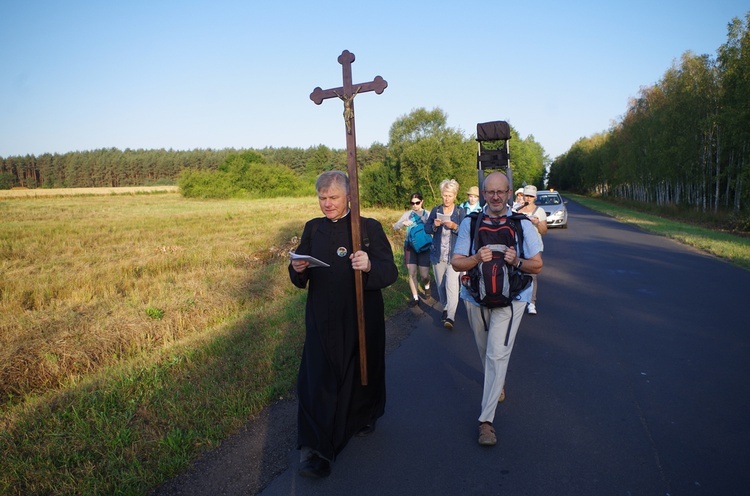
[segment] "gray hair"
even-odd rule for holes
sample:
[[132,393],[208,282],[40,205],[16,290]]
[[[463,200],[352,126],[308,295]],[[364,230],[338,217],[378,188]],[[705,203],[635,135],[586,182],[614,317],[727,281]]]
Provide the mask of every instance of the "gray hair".
[[320,192],[320,191],[328,189],[335,185],[342,187],[348,196],[349,192],[349,178],[343,171],[333,170],[331,171],[327,171],[320,174],[316,181],[316,191]]
[[441,194],[446,190],[451,190],[457,197],[459,189],[459,183],[454,179],[446,179],[440,182],[440,187]]

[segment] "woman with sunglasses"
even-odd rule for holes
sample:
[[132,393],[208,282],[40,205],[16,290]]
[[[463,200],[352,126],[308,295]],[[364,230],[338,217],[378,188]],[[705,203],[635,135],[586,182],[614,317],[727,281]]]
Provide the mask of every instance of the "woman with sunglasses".
[[426,223],[429,214],[423,207],[423,198],[421,194],[417,192],[412,194],[410,199],[411,209],[405,212],[397,222],[393,225],[394,229],[400,229],[406,226],[407,232],[404,243],[404,258],[409,277],[409,284],[412,294],[412,298],[409,304],[411,306],[417,306],[419,302],[417,275],[417,268],[419,271],[420,277],[424,287],[425,297],[429,296],[430,282],[429,268],[430,264],[430,253],[429,249],[422,252],[417,252],[408,241],[408,230],[417,222]]

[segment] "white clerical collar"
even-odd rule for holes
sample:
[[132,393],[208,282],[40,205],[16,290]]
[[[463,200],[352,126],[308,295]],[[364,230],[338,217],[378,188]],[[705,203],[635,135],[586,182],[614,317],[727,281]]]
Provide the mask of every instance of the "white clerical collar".
[[337,219],[332,219],[331,221],[335,223],[344,218],[348,216],[350,212],[350,209],[348,209],[346,213],[341,217]]

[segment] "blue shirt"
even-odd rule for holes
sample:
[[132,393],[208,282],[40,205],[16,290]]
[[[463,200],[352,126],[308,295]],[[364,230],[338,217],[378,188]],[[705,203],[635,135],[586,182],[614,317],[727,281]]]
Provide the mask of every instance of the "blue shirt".
[[[523,248],[524,258],[531,258],[542,251],[541,238],[532,223],[522,221],[521,224],[523,231]],[[464,256],[469,256],[477,252],[471,248],[473,234],[470,230],[471,219],[467,216],[461,223],[459,227],[458,237],[454,249],[453,253]],[[531,302],[533,283],[529,287],[523,290],[517,297],[518,301]],[[469,293],[465,287],[461,284],[460,297],[466,301],[478,306],[480,306]],[[513,214],[509,207],[507,215]],[[519,252],[518,246],[515,246],[516,251]]]
[[482,210],[482,207],[479,201],[472,207],[467,200],[463,202],[460,206],[465,210],[467,215],[474,212],[478,212]]

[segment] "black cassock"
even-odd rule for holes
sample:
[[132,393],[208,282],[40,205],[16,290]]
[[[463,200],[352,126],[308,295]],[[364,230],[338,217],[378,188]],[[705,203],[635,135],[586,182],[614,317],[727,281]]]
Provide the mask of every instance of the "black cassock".
[[347,215],[336,223],[326,218],[317,218],[306,223],[297,253],[309,255],[328,263],[330,267],[309,268],[299,275],[289,264],[291,282],[302,289],[309,283],[305,317],[306,333],[297,386],[298,400],[298,448],[305,446],[316,450],[325,458],[333,460],[354,434],[383,415],[385,403],[385,335],[384,307],[381,290],[394,282],[399,277],[390,244],[379,221],[361,217],[362,238],[362,250],[367,252],[371,263],[371,271],[362,273],[367,353],[368,386],[362,386],[361,382],[354,271],[351,266],[351,216]]

